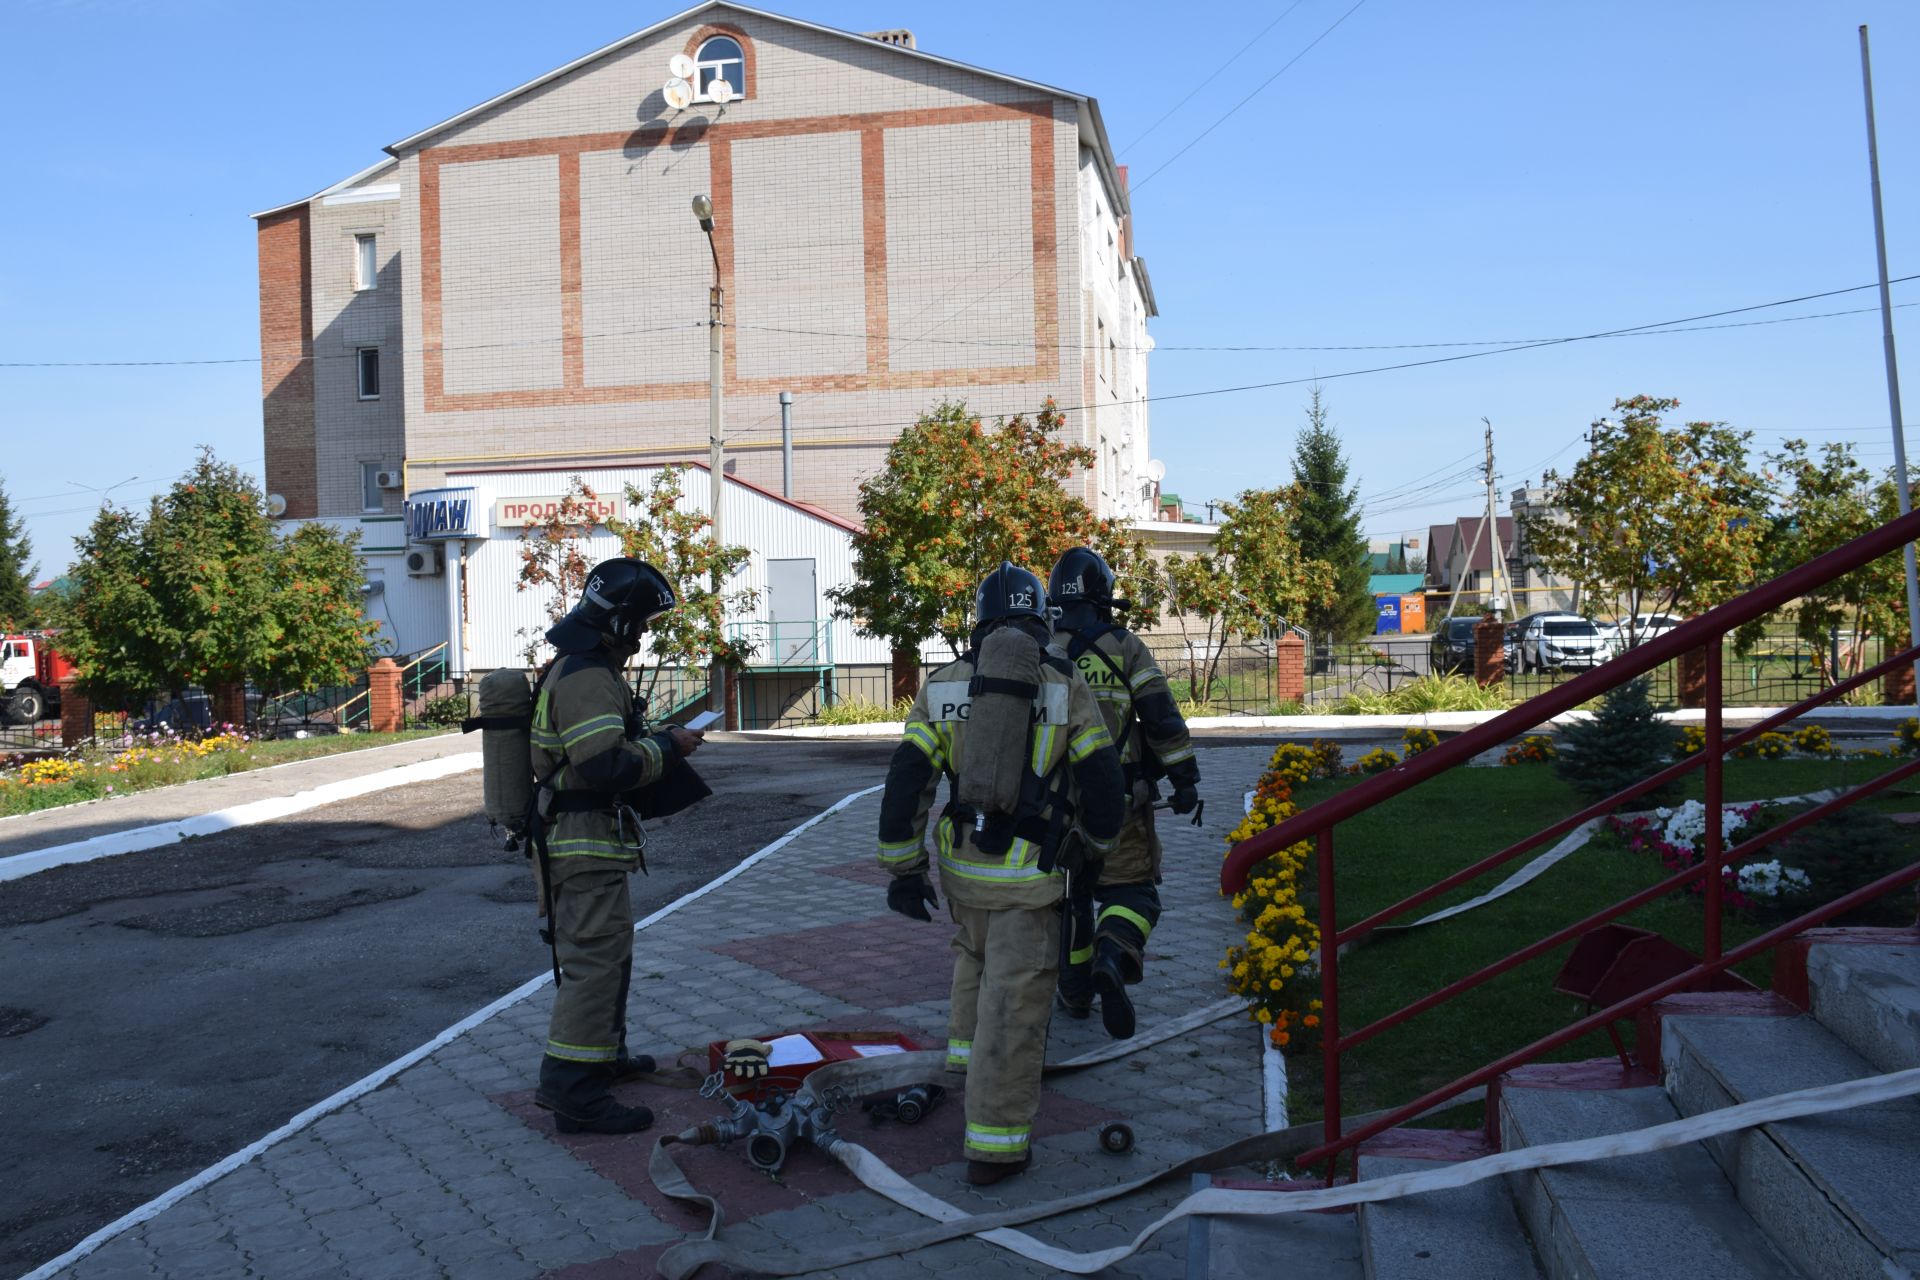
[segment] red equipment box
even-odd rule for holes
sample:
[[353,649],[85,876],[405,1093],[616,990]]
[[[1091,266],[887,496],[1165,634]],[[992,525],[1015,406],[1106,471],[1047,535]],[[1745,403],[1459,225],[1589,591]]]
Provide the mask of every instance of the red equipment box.
[[[792,1094],[814,1070],[831,1063],[926,1049],[903,1033],[887,1031],[805,1031],[763,1034],[753,1037],[773,1046],[768,1075],[748,1081],[728,1073],[726,1084],[729,1093],[754,1102],[762,1100],[775,1088]],[[727,1041],[714,1041],[709,1043],[708,1072],[722,1071]]]

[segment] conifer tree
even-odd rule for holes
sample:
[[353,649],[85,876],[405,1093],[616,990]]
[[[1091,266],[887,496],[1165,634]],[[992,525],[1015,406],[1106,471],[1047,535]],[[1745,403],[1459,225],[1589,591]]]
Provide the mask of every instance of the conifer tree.
[[[1606,695],[1592,718],[1566,727],[1554,764],[1556,773],[1590,802],[1604,799],[1657,772],[1671,760],[1677,734],[1673,726],[1659,719],[1644,678],[1617,687]],[[1668,804],[1679,796],[1680,787],[1676,781],[1641,799],[1644,805]]]
[[21,518],[14,510],[4,487],[0,485],[0,629],[18,629],[30,624],[35,616],[30,584],[36,567],[31,562],[31,543]]
[[1307,424],[1298,437],[1293,464],[1293,481],[1302,492],[1291,526],[1302,560],[1327,562],[1335,573],[1334,588],[1326,603],[1310,608],[1303,619],[1314,637],[1344,642],[1370,635],[1375,625],[1375,604],[1368,590],[1369,568],[1366,540],[1361,530],[1357,486],[1348,486],[1349,467],[1336,432],[1329,424],[1321,392],[1315,386],[1307,410]]

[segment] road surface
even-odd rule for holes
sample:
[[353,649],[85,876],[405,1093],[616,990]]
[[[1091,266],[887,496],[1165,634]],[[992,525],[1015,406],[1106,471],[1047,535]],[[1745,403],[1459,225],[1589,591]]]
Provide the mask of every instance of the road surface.
[[[18,1274],[411,1048],[545,969],[547,953],[535,934],[530,876],[521,854],[504,852],[481,815],[479,773],[399,789],[171,847],[52,870],[0,885],[0,1276]],[[893,741],[711,742],[694,761],[716,795],[682,815],[650,825],[649,876],[634,878],[635,913],[643,915],[705,882],[850,792],[882,781]],[[878,893],[848,881],[846,893]]]

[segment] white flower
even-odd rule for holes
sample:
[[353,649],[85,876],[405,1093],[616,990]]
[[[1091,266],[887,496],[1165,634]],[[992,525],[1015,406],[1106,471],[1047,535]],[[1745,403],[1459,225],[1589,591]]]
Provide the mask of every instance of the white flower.
[[1805,892],[1810,888],[1810,879],[1803,869],[1784,867],[1777,859],[1766,863],[1749,864],[1738,869],[1738,886],[1741,891],[1753,897],[1773,899]]
[[[1692,850],[1697,849],[1706,829],[1706,808],[1700,801],[1688,800],[1670,813],[1663,834],[1667,843]],[[1732,843],[1732,838],[1746,823],[1755,806],[1744,809],[1722,807],[1722,828],[1723,846]]]

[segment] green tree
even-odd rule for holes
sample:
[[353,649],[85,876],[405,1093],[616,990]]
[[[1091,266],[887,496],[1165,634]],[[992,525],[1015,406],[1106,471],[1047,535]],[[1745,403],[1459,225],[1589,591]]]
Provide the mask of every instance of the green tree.
[[1721,423],[1695,422],[1668,429],[1660,416],[1679,405],[1677,400],[1637,395],[1614,403],[1619,419],[1594,422],[1586,455],[1564,476],[1550,470],[1542,480],[1549,496],[1545,513],[1523,517],[1525,542],[1545,572],[1573,581],[1591,610],[1617,606],[1624,615],[1658,612],[1685,614],[1718,605],[1750,587],[1761,570],[1768,526],[1769,484],[1747,464],[1749,434]]
[[[1659,718],[1644,678],[1618,686],[1607,694],[1591,718],[1568,725],[1561,733],[1562,743],[1554,760],[1555,772],[1589,802],[1601,800],[1649,776],[1669,764],[1678,732]],[[1680,783],[1675,781],[1644,797],[1643,804],[1667,804],[1680,795]]]
[[144,520],[131,512],[105,506],[78,546],[72,588],[52,605],[53,622],[61,629],[61,649],[74,663],[82,689],[103,706],[133,706],[154,692],[283,680],[297,686],[337,681],[368,660],[375,628],[361,609],[362,571],[354,551],[358,535],[343,536],[323,526],[304,526],[283,540],[265,511],[263,496],[251,479],[205,450],[188,474],[152,502]]
[[15,511],[4,487],[0,485],[0,629],[21,629],[33,624],[35,609],[31,588],[36,568],[31,558],[31,544],[22,519]]
[[[1898,515],[1897,495],[1890,476],[1877,479],[1858,461],[1851,443],[1828,443],[1816,453],[1802,440],[1790,440],[1767,459],[1780,478],[1780,506],[1765,549],[1768,575],[1777,575],[1876,529]],[[1859,672],[1871,639],[1889,639],[1892,648],[1904,647],[1908,628],[1905,606],[1903,557],[1894,553],[1807,592],[1790,609],[1796,633],[1814,652],[1817,669],[1829,685]],[[1742,640],[1754,641],[1764,623],[1746,629]],[[1829,644],[1837,631],[1852,636],[1846,644]]]
[[1065,486],[1075,472],[1095,465],[1092,449],[1059,438],[1065,419],[1051,400],[1032,420],[1021,414],[990,429],[961,402],[942,402],[894,440],[882,471],[862,483],[858,501],[865,528],[854,536],[856,582],[829,592],[839,616],[852,619],[863,634],[888,640],[896,650],[917,653],[926,641],[940,636],[958,653],[964,644],[975,589],[1005,559],[1046,577],[1057,557],[1070,547],[1089,544],[1105,556],[1119,577],[1119,591],[1136,605],[1129,617],[1133,625],[1151,625],[1163,592],[1143,543],[1118,521],[1102,520]]
[[[757,606],[758,594],[750,589],[725,585],[738,576],[749,560],[749,548],[737,544],[715,545],[710,516],[683,508],[684,480],[690,467],[677,465],[659,469],[646,491],[628,484],[625,495],[630,509],[638,513],[632,520],[608,519],[607,526],[622,539],[622,553],[654,565],[672,584],[679,605],[649,629],[649,645],[657,664],[692,668],[717,662],[734,671],[742,669],[755,652],[755,643],[745,632],[728,633],[727,618],[748,614]],[[715,592],[716,571],[723,588]]]
[[[1226,641],[1230,635],[1264,635],[1304,623],[1313,610],[1326,608],[1337,592],[1337,569],[1328,562],[1308,557],[1292,535],[1303,492],[1298,485],[1244,492],[1236,499],[1221,504],[1222,522],[1211,549],[1191,557],[1170,556],[1171,608],[1179,621],[1188,652],[1190,698],[1202,704],[1210,699]],[[1203,629],[1197,643],[1189,623]]]
[[523,642],[522,652],[529,666],[537,665],[548,627],[560,621],[572,608],[583,589],[592,563],[587,554],[587,541],[597,520],[594,505],[598,503],[598,494],[577,475],[570,478],[567,490],[546,518],[523,527],[518,539],[519,568],[515,584],[515,592],[544,591],[547,595],[542,605],[547,625],[520,629],[517,634]]
[[1336,431],[1331,427],[1319,387],[1314,387],[1307,410],[1307,424],[1297,438],[1293,464],[1293,482],[1299,493],[1290,531],[1303,559],[1326,562],[1334,572],[1332,593],[1325,603],[1308,606],[1298,620],[1314,637],[1345,643],[1371,634],[1375,625],[1375,603],[1369,591],[1370,568],[1366,538],[1362,532],[1357,487],[1348,485],[1349,466]]

